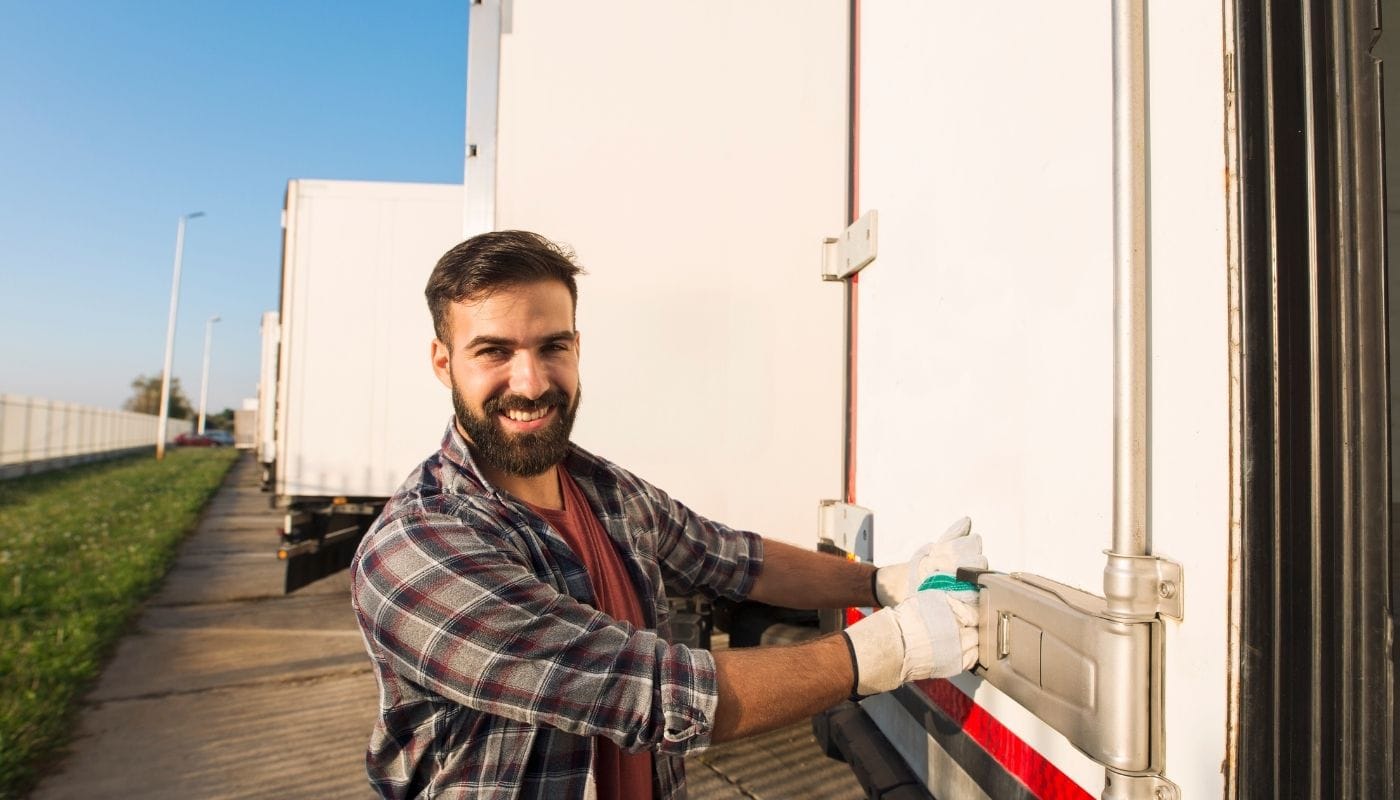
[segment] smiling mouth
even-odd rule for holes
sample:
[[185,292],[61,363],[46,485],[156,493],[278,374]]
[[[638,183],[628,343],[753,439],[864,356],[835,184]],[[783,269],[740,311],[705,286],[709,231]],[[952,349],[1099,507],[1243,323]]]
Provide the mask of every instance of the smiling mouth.
[[533,422],[544,418],[552,411],[552,407],[546,407],[541,409],[533,411],[528,411],[513,409],[498,412],[503,416],[517,422]]

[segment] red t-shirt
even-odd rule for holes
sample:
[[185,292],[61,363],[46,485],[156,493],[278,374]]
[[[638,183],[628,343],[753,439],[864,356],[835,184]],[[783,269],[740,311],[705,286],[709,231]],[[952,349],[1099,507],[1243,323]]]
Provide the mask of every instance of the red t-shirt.
[[[565,540],[581,561],[589,576],[594,590],[596,609],[618,620],[625,620],[641,630],[646,627],[642,606],[636,589],[614,543],[603,528],[579,487],[563,469],[558,469],[564,506],[560,511],[531,505],[532,509],[548,522]],[[632,754],[626,753],[610,739],[599,736],[596,740],[596,786],[599,800],[647,800],[653,796],[653,771],[652,754],[648,751]]]

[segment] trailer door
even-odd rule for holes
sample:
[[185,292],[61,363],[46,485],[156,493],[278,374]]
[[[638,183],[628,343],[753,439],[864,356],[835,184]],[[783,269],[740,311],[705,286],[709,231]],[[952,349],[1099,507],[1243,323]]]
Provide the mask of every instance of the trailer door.
[[[1114,665],[1088,657],[1068,628],[1018,628],[1015,609],[984,616],[982,661],[1021,657],[1012,670],[1041,682],[1018,703],[989,669],[868,699],[863,708],[936,797],[1395,796],[1397,760],[1393,645],[1396,561],[1391,532],[1380,93],[1376,3],[1259,1],[1151,5],[1144,13],[1146,137],[1147,355],[1140,399],[1150,411],[1145,436],[1148,552],[1177,570],[1158,584],[1163,601],[1144,675],[1152,714],[1149,771],[1104,769],[1129,748],[1064,711],[1100,703],[1095,721],[1113,716],[1118,701],[1097,694]],[[1018,578],[1078,607],[1091,607],[1108,584],[1103,557],[1116,511],[1114,317],[1123,308],[1114,284],[1113,35],[1107,7],[1024,4],[1016,9],[855,3],[856,158],[853,216],[878,211],[878,257],[852,280],[854,381],[849,500],[875,510],[874,560],[898,561],[955,516],[971,514],[995,569],[1051,578]]]
[[[1112,539],[1114,470],[1113,31],[1107,4],[936,4],[858,3],[855,214],[878,211],[878,257],[853,278],[855,388],[851,500],[875,511],[874,560],[898,562],[960,515],[972,516],[994,570],[1037,574],[1093,595],[1103,594],[1105,551]],[[1161,625],[1164,682],[1166,787],[1196,798],[1221,795],[1226,754],[1232,465],[1225,118],[1223,10],[1219,3],[1152,4],[1148,21],[1150,232],[1150,524],[1153,552],[1170,556],[1186,572],[1190,610],[1183,621]],[[968,673],[952,681],[930,681],[865,701],[865,708],[935,796],[1097,797],[1106,791],[1104,765],[1036,713],[982,679]],[[1048,628],[1036,632],[1035,673],[1069,705],[1096,703],[1093,661],[1075,662],[1077,642]],[[1052,687],[1051,672],[1084,680]]]

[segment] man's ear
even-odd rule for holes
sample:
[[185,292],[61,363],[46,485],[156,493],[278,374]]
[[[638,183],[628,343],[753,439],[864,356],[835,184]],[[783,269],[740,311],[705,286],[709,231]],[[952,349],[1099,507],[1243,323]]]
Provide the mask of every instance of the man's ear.
[[451,391],[453,387],[449,365],[451,354],[450,348],[444,343],[435,337],[431,342],[430,354],[433,371],[441,383]]

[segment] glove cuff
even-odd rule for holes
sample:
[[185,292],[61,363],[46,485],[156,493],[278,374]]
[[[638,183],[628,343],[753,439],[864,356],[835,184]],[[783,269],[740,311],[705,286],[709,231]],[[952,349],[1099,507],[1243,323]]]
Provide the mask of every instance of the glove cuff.
[[903,633],[894,609],[882,609],[843,630],[851,652],[856,695],[870,695],[892,690],[901,686],[905,652]]
[[882,608],[890,608],[899,604],[908,595],[908,563],[900,563],[878,568],[874,574],[874,595],[877,602]]
[[858,699],[859,695],[858,689],[860,681],[860,668],[855,649],[852,641],[846,630],[841,630],[842,639],[846,646],[851,664],[853,678],[850,693],[852,700]]

